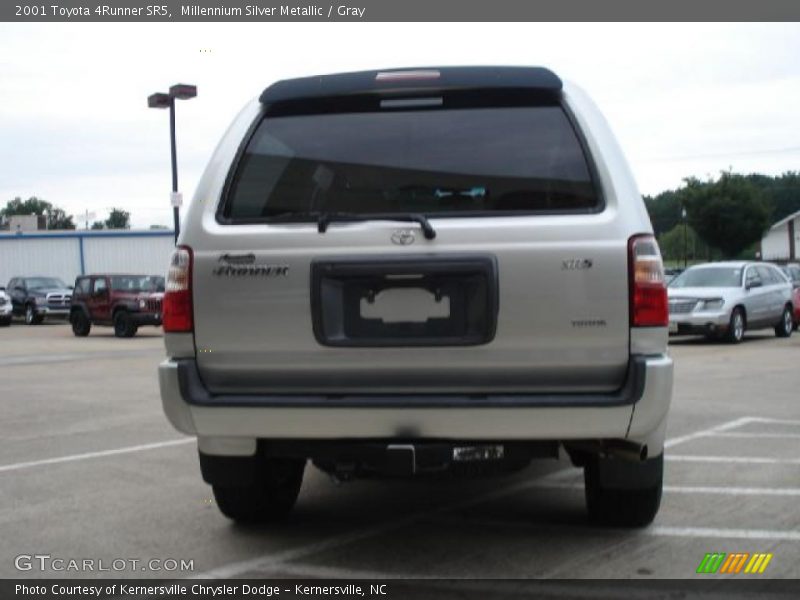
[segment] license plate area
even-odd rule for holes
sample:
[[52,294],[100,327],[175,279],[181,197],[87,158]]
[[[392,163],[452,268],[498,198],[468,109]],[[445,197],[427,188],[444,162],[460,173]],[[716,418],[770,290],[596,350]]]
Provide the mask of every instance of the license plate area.
[[353,258],[313,261],[311,267],[311,300],[314,335],[320,344],[328,346],[377,347],[406,346],[460,346],[486,344],[494,338],[498,311],[497,261],[491,256],[449,256],[370,258]]

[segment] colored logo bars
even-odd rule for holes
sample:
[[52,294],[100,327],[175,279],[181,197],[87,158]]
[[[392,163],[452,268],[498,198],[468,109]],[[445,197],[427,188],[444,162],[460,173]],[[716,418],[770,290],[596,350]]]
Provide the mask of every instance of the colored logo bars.
[[763,573],[774,555],[770,553],[706,553],[696,572],[700,574],[712,574],[716,573],[725,574],[738,574],[742,572],[748,574]]

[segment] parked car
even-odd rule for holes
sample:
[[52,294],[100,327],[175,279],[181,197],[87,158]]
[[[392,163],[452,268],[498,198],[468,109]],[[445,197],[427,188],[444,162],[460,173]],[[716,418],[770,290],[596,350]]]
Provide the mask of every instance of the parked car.
[[793,313],[793,317],[794,329],[797,330],[800,325],[800,264],[794,263],[783,265],[780,267],[793,286],[792,299],[794,308]]
[[670,282],[668,289],[670,332],[681,334],[703,334],[710,338],[723,338],[732,343],[740,343],[746,330],[772,327],[778,337],[790,337],[793,327],[792,286],[774,264],[755,262],[719,262],[693,266]]
[[28,325],[39,325],[45,318],[59,318],[64,319],[68,317],[72,291],[61,279],[55,277],[37,276],[35,277],[15,277],[10,280],[7,287],[7,293],[11,298],[13,314],[18,315],[24,315],[25,321]]
[[665,280],[667,284],[680,274],[685,269],[681,268],[665,268]]
[[88,336],[92,325],[113,326],[116,337],[133,337],[141,325],[160,326],[162,321],[162,303],[163,293],[155,291],[156,286],[148,275],[95,274],[76,278],[70,313],[70,320],[74,334],[79,337]]
[[12,320],[12,306],[10,297],[7,294],[4,287],[0,287],[0,326],[9,326]]
[[188,211],[168,273],[164,306],[166,360],[158,369],[164,413],[178,430],[198,437],[201,470],[225,516],[244,523],[285,517],[296,501],[307,459],[340,481],[364,475],[406,476],[464,470],[511,471],[564,449],[584,471],[588,514],[598,522],[640,527],[654,519],[661,499],[664,436],[672,389],[672,361],[667,352],[668,309],[662,262],[645,206],[606,121],[582,91],[542,68],[451,68],[352,73],[277,82],[244,109],[217,147]]

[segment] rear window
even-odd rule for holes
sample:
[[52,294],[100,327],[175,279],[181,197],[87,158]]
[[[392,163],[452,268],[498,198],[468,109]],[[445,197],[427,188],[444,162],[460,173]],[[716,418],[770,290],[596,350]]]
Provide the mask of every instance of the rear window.
[[222,215],[232,220],[260,220],[297,213],[342,212],[364,214],[411,212],[427,214],[521,213],[587,211],[596,209],[600,204],[581,142],[561,106],[528,106],[336,113],[270,117],[262,119],[239,160]]

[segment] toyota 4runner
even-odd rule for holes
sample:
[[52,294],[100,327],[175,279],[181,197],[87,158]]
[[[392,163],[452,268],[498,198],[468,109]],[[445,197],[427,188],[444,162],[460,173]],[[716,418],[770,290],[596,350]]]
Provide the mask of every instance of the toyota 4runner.
[[668,306],[661,258],[646,210],[622,154],[604,119],[583,92],[543,68],[445,68],[343,74],[281,81],[269,87],[238,116],[218,146],[200,182],[169,267],[164,304],[166,359],[158,369],[164,411],[177,430],[197,436],[201,471],[224,515],[239,521],[262,521],[284,517],[296,502],[307,460],[340,480],[361,476],[404,476],[445,471],[514,471],[535,459],[566,454],[584,470],[588,516],[599,522],[641,527],[654,519],[661,499],[664,436],[672,389],[672,362],[667,353]]

